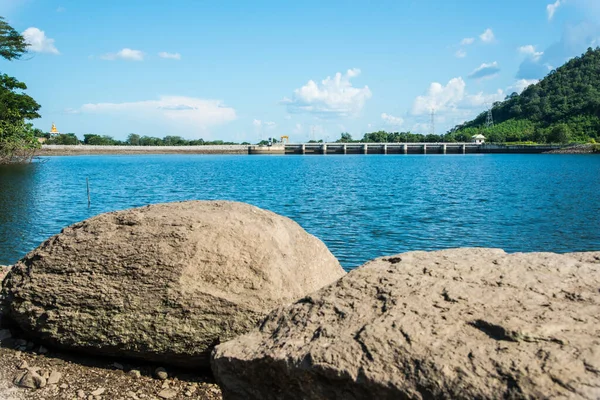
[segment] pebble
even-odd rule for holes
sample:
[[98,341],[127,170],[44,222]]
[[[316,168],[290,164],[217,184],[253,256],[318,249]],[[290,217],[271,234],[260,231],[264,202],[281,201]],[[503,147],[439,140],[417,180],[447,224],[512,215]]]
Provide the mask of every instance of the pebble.
[[78,390],[77,393],[78,398],[86,398],[85,392],[82,390]]
[[94,396],[99,396],[103,394],[106,390],[105,388],[98,388],[98,389],[90,393]]
[[28,364],[26,360],[23,360],[18,367],[20,369],[27,369],[29,368]]
[[38,352],[40,354],[46,354],[48,351],[48,349],[43,346],[40,346]]
[[138,396],[132,391],[128,391],[127,394],[127,396],[135,400],[138,400]]
[[68,384],[64,383],[59,386],[61,389],[66,389],[70,386]]
[[164,368],[160,367],[155,370],[155,374],[157,378],[161,380],[165,380],[168,378],[168,374]]
[[57,371],[52,371],[49,376],[48,379],[48,384],[57,384],[60,380],[63,374]]
[[136,379],[141,377],[141,372],[138,370],[137,370],[134,369],[129,371],[129,375],[134,378],[136,378]]
[[164,389],[158,393],[158,396],[163,399],[170,399],[175,397],[176,395],[177,397],[177,391],[176,391],[173,389]]
[[122,364],[115,362],[111,365],[115,368],[119,370],[123,370],[124,368],[124,366]]

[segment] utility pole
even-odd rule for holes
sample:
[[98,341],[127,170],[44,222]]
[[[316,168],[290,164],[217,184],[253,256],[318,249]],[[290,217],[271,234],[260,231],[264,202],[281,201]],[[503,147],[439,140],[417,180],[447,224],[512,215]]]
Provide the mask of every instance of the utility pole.
[[489,109],[488,107],[486,122],[486,128],[493,128],[494,126],[492,110],[492,107],[490,107]]

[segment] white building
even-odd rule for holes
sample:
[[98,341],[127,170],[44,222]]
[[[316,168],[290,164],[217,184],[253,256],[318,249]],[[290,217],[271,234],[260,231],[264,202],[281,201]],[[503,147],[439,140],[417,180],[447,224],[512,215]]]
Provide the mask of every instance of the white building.
[[486,138],[482,134],[472,135],[472,142],[478,144],[484,144]]

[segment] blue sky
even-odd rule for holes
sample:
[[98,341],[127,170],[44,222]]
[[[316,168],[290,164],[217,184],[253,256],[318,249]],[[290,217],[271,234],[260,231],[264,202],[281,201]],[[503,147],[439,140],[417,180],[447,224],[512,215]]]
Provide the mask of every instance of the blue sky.
[[438,134],[484,110],[489,104],[523,88],[590,47],[600,45],[600,0],[542,0],[320,1],[284,2],[280,1],[108,0],[102,2],[74,0],[0,0],[0,14],[31,42],[30,54],[17,61],[0,60],[0,72],[15,76],[29,85],[28,93],[42,105],[42,117],[33,124],[47,132],[54,121],[62,132],[107,134],[122,139],[129,133],[162,137],[170,134],[191,138],[218,139],[255,142],[270,136],[289,135],[292,141],[303,141],[311,138],[335,140],[345,130],[358,139],[366,132],[382,129],[430,133],[431,109],[435,109],[435,129]]

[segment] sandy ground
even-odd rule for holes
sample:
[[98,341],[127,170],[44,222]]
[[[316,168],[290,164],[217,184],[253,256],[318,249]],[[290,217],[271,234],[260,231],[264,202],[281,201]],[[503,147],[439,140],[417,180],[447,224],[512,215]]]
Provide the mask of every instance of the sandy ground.
[[[167,379],[161,379],[155,372],[159,366],[124,360],[85,356],[47,349],[18,338],[10,338],[2,341],[0,348],[0,399],[6,400],[37,399],[86,399],[90,400],[105,399],[117,400],[134,399],[208,399],[212,400],[221,399],[221,392],[208,371],[202,372],[174,370],[166,366]],[[20,387],[17,382],[27,371],[33,371],[47,379],[51,376],[59,377],[57,382],[46,383],[44,387],[36,389]]]

